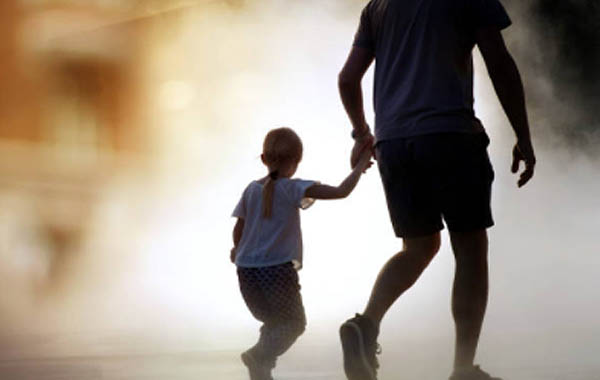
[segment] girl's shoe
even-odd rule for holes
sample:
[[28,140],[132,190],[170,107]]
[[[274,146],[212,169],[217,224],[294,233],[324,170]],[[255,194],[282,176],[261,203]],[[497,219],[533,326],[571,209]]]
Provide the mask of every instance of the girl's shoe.
[[271,373],[271,368],[267,366],[263,365],[256,359],[251,350],[249,350],[241,354],[241,359],[244,364],[248,369],[250,377],[250,380],[273,380]]
[[450,376],[449,380],[502,380],[501,378],[493,377],[483,370],[478,366],[473,366],[469,368],[457,370]]

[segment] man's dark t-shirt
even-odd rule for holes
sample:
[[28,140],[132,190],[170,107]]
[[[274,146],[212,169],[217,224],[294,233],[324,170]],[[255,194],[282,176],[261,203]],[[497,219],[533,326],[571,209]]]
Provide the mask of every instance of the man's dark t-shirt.
[[363,10],[353,45],[371,50],[375,57],[375,83],[374,87],[375,133],[377,141],[444,132],[478,133],[484,130],[473,109],[473,75],[472,50],[475,45],[475,32],[481,28],[493,27],[501,30],[512,24],[505,10],[498,0],[371,0]]

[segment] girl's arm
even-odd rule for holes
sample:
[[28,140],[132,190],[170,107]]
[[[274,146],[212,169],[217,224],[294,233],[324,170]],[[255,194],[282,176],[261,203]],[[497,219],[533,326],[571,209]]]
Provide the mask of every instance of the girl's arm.
[[238,245],[241,240],[244,226],[244,219],[242,218],[238,218],[233,230],[233,240],[234,246],[231,250],[230,255],[230,259],[232,263],[235,262],[236,254],[236,250]]
[[336,187],[322,184],[316,184],[308,188],[305,193],[305,197],[316,199],[339,199],[347,197],[352,192],[359,180],[362,173],[371,166],[371,153],[369,149],[366,149],[361,156],[359,161],[352,171],[340,185]]

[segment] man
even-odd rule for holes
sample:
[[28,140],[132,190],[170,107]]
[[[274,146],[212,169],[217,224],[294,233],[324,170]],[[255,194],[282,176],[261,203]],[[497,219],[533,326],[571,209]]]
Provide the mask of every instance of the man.
[[[456,262],[456,269],[452,297],[452,309],[456,330],[455,361],[450,380],[497,380],[473,364],[488,297],[487,229],[493,225],[490,206],[491,186],[494,175],[487,152],[488,138],[473,109],[473,82],[472,49],[477,45],[483,57],[496,92],[516,135],[516,143],[513,150],[512,173],[518,172],[520,160],[526,165],[518,181],[519,188],[530,180],[534,172],[535,158],[531,142],[521,79],[515,63],[507,50],[500,31],[512,24],[499,0],[371,0],[364,9],[349,57],[339,76],[339,87],[342,101],[352,123],[355,142],[350,163],[354,166],[362,149],[371,148],[375,151],[395,234],[403,239],[403,249],[389,260],[380,272],[365,310],[343,324],[340,329],[346,375],[350,380],[375,379],[378,366],[376,356],[379,326],[384,314],[401,294],[412,286],[439,250],[443,219],[447,225]],[[374,83],[375,137],[371,133],[364,116],[361,79],[374,59],[376,63]]]

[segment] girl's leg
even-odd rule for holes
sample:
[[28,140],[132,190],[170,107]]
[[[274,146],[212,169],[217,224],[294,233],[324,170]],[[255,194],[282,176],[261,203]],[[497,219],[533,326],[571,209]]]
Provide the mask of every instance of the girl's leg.
[[[246,268],[238,267],[237,273],[238,273],[240,291],[249,310],[256,319],[264,323],[268,319],[269,312],[270,308],[261,286],[261,279],[263,276],[261,272],[261,268]],[[251,380],[272,380],[271,373],[272,363],[266,363],[260,350],[258,343],[242,354],[241,358],[244,364],[248,369]],[[264,324],[260,331],[263,332]]]
[[261,329],[261,334],[258,344],[255,346],[274,367],[276,358],[287,351],[304,331],[306,323],[305,314],[301,296],[298,274],[291,263],[282,265],[266,268],[265,280],[262,284],[265,297],[269,305],[269,315]]
[[306,322],[304,310],[300,293],[300,287],[297,273],[291,263],[271,267],[255,268],[239,268],[238,272],[240,279],[240,288],[245,301],[254,317],[263,322],[258,343],[248,351],[268,368],[274,368],[276,358],[288,350],[305,329]]

